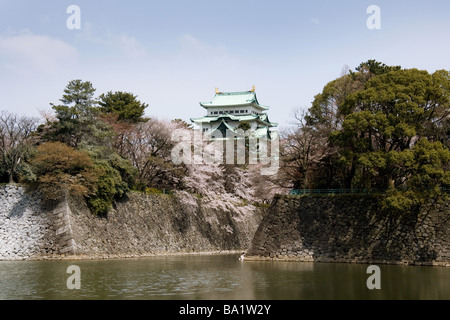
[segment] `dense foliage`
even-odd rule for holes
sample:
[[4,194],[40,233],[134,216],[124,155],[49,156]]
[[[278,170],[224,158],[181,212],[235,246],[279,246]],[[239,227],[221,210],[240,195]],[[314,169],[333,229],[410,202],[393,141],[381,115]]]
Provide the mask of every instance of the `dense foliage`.
[[[360,189],[385,191],[384,206],[387,210],[408,212],[431,200],[436,201],[443,199],[450,185],[450,73],[442,69],[431,74],[426,71],[389,66],[374,60],[369,60],[327,84],[307,111],[298,111],[294,116],[295,124],[284,132],[280,146],[280,170],[276,176],[262,176],[259,166],[244,164],[236,165],[191,163],[175,164],[171,158],[176,141],[172,140],[172,133],[181,129],[182,136],[195,142],[192,125],[181,120],[165,121],[145,117],[145,110],[148,106],[131,93],[119,91],[102,94],[96,98],[92,83],[75,80],[69,82],[58,104],[51,104],[54,115],[45,115],[45,122],[4,112],[0,113],[0,182],[21,182],[38,189],[50,200],[59,200],[69,192],[83,197],[95,215],[106,215],[117,200],[125,196],[131,190],[177,194],[193,203],[199,199],[209,206],[241,210],[245,215],[244,205],[268,200],[276,193],[285,192],[291,189]],[[202,150],[213,150],[214,146],[206,141],[200,141]],[[239,128],[244,130],[249,129],[249,124],[244,122]]]
[[284,162],[282,182],[295,188],[386,189],[385,207],[406,212],[432,199],[439,199],[445,196],[443,190],[449,186],[449,153],[450,75],[449,71],[439,70],[432,74],[421,70],[387,66],[372,60],[360,65],[355,72],[348,72],[325,86],[323,92],[316,96],[311,108],[305,114],[297,115],[297,127],[286,134],[282,152]]
[[86,152],[78,151],[71,147],[60,142],[49,142],[38,146],[35,156],[31,159],[30,163],[33,171],[37,178],[32,184],[40,190],[48,200],[59,200],[68,193],[84,196],[89,196],[94,194],[96,185],[98,181],[100,173],[94,166],[93,161]]

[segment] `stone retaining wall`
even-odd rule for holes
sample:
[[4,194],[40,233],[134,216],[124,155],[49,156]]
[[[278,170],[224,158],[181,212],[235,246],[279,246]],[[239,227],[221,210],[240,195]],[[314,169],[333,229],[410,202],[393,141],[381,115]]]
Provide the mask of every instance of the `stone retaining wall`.
[[54,210],[51,210],[50,214],[52,218],[53,228],[55,240],[55,245],[54,247],[57,252],[64,255],[77,255],[77,245],[75,240],[73,231],[72,226],[73,221],[72,217],[72,212],[69,206],[68,199],[66,199],[55,206]]
[[409,213],[401,215],[388,214],[381,210],[378,197],[345,195],[341,196],[306,196],[302,197],[282,196],[276,198],[257,231],[247,254],[247,260],[261,259],[326,262],[394,263],[428,265],[450,265],[450,212],[449,203],[424,208],[419,214]]
[[55,206],[41,204],[39,195],[29,195],[19,186],[8,185],[0,188],[0,260],[83,258],[112,258],[137,257],[160,254],[246,251],[263,216],[263,211],[253,207],[245,213],[207,207],[194,197],[188,201],[173,196],[156,194],[148,195],[140,193],[130,193],[129,198],[118,201],[107,217],[94,217],[86,206],[84,199],[68,199]]
[[41,210],[41,204],[40,199],[31,195],[25,193],[23,189],[13,185],[0,187],[0,260],[12,260],[32,258],[41,254],[47,254],[48,247],[52,246],[51,227],[51,223],[45,210]]
[[108,214],[107,218],[93,217],[83,202],[72,199],[70,204],[72,227],[72,233],[77,256],[83,257],[114,258],[149,256],[147,255],[210,252],[227,252],[244,251],[249,247],[258,226],[262,219],[263,214],[260,209],[255,209],[253,214],[245,216],[231,210],[221,210],[204,207],[199,200],[190,205],[186,203],[182,204],[177,197],[159,194],[147,195],[139,193],[130,193],[129,198],[117,202],[113,210]]
[[390,215],[383,212],[376,197],[344,195],[340,196],[276,197],[268,211],[257,209],[251,214],[207,207],[198,200],[192,199],[186,203],[173,196],[130,193],[129,198],[116,203],[114,209],[104,218],[92,216],[82,199],[71,199],[52,207],[43,205],[38,195],[27,194],[21,187],[10,185],[0,187],[0,260],[13,260],[55,258],[107,258],[136,257],[159,254],[244,251],[248,249],[247,260],[258,259],[328,262],[395,263],[432,265],[450,265],[450,209],[448,203],[427,208],[418,214]]

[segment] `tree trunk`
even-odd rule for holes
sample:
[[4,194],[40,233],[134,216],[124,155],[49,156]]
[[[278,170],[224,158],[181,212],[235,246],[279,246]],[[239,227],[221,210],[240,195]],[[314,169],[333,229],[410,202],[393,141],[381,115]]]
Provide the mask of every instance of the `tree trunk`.
[[8,171],[8,174],[9,184],[13,184],[14,183],[13,174],[11,170],[9,173]]
[[350,169],[346,178],[346,188],[353,190],[353,179],[356,173],[356,157],[355,155],[352,159],[352,161]]

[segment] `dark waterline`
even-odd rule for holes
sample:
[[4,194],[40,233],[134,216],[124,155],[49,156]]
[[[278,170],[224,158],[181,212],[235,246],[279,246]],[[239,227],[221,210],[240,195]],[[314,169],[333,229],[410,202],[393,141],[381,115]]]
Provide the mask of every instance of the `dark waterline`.
[[[209,255],[207,256],[167,256],[127,260],[61,261],[34,261],[0,262],[0,300],[31,300],[39,299],[54,300],[124,300],[128,299],[139,300],[306,300],[314,299],[338,300],[370,300],[374,299],[403,300],[450,300],[450,268],[440,267],[429,267],[380,265],[381,273],[381,290],[369,290],[366,285],[367,278],[371,275],[366,273],[368,265],[285,262],[240,262],[237,255]],[[66,283],[70,274],[65,272],[70,265],[79,265],[81,272],[81,290],[68,290]]]

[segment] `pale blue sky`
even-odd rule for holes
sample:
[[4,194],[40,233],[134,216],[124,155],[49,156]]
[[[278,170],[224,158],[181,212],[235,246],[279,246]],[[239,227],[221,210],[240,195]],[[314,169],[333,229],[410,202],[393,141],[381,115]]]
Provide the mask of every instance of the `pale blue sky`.
[[[326,83],[338,77],[346,64],[353,69],[365,60],[374,59],[390,65],[400,65],[407,68],[414,67],[432,72],[438,69],[450,69],[450,0],[411,1],[324,1],[242,1],[188,0],[180,1],[42,0],[38,1],[0,0],[0,109],[21,114],[38,115],[38,109],[50,110],[49,104],[58,102],[67,83],[74,79],[91,81],[99,94],[112,90],[128,91],[138,95],[140,100],[149,104],[147,115],[165,119],[200,117],[206,114],[198,102],[213,99],[215,86],[224,91],[245,91],[256,85],[259,103],[270,106],[269,118],[283,127],[289,124],[294,109],[309,107],[316,94],[320,93]],[[66,27],[67,7],[73,4],[81,8],[81,30],[70,30]],[[369,30],[366,26],[368,5],[378,5],[381,9],[381,30]]]

